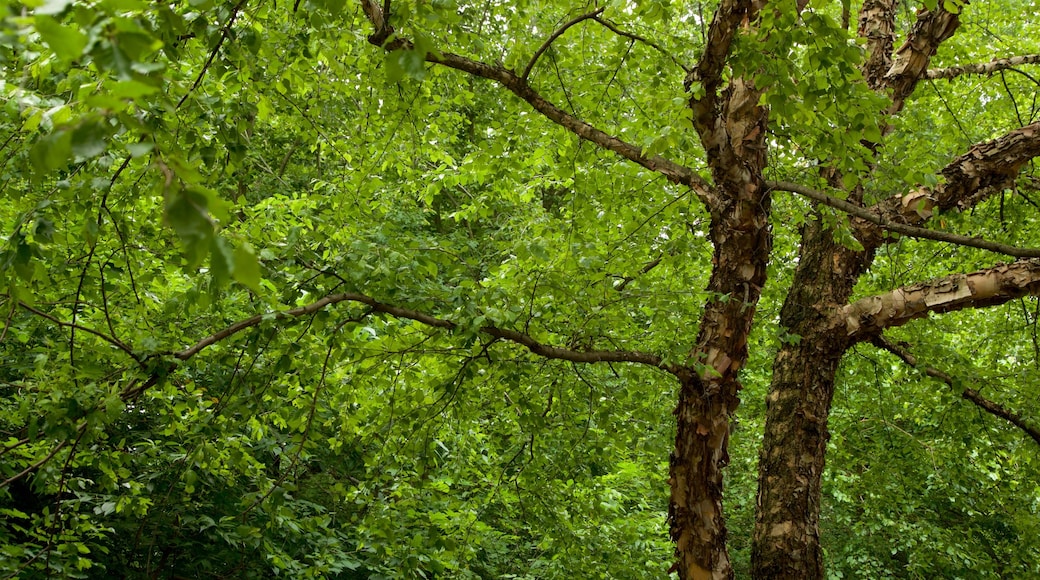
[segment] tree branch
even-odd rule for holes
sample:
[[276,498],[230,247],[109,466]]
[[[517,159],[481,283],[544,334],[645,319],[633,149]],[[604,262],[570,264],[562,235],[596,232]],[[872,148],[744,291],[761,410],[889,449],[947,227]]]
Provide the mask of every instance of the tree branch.
[[520,78],[526,82],[539,57],[548,49],[551,44],[571,27],[585,20],[594,19],[607,8],[601,7],[593,11],[579,16],[565,23],[558,29],[551,34],[536,51],[525,68]]
[[894,32],[896,13],[896,0],[865,0],[860,12],[858,23],[858,34],[867,40],[868,57],[861,67],[869,87],[876,91],[880,90],[885,86],[884,76],[891,67],[894,42]]
[[[671,182],[689,187],[708,205],[715,198],[708,183],[691,169],[660,156],[649,157],[644,155],[641,148],[611,135],[564,111],[544,98],[528,84],[526,80],[512,71],[500,66],[494,66],[448,52],[432,52],[424,55],[425,61],[444,66],[496,82],[526,102],[548,119],[570,131],[579,137],[632,161],[651,171],[662,174]],[[414,46],[410,40],[400,37],[387,41],[394,32],[393,27],[384,22],[381,10],[372,0],[361,0],[365,11],[376,30],[368,39],[370,43],[388,50],[412,50]]]
[[19,305],[26,310],[36,315],[46,319],[60,326],[82,331],[100,338],[118,349],[122,351],[139,364],[143,361],[129,346],[116,338],[105,334],[97,330],[74,323],[67,322],[35,308],[23,302],[19,302]]
[[[993,401],[985,398],[976,390],[969,388],[965,388],[961,395],[968,400],[983,410],[997,417],[1004,419],[1019,428],[1040,445],[1040,428],[1031,424],[1018,414]],[[927,375],[942,381],[951,387],[956,388],[952,376],[944,372],[931,367],[919,367],[917,359],[908,351],[900,346],[889,341],[881,334],[872,339],[872,344],[895,355],[909,365],[919,369]]]
[[734,38],[740,25],[752,19],[765,4],[765,0],[722,0],[711,23],[705,45],[705,50],[695,67],[688,73],[685,83],[688,89],[693,82],[701,83],[705,90],[704,102],[712,107],[717,97],[717,91],[722,83],[722,74]]
[[[281,320],[309,315],[335,304],[349,302],[364,304],[373,312],[385,313],[400,319],[413,320],[430,327],[451,330],[458,328],[458,324],[449,320],[439,318],[414,310],[380,302],[368,296],[355,293],[341,293],[328,296],[309,304],[292,309],[253,316],[235,323],[201,340],[190,347],[172,354],[178,360],[188,360],[206,348],[267,320]],[[584,351],[567,349],[545,344],[524,333],[488,325],[478,329],[481,333],[518,344],[542,357],[583,363],[604,362],[630,362],[651,366],[675,373],[677,369],[665,364],[659,356],[636,351],[606,351],[594,350]]]
[[964,75],[987,75],[1025,64],[1035,64],[1040,63],[1040,54],[1032,54],[999,59],[984,63],[978,63],[927,70],[923,78],[930,80],[945,79],[952,79]]
[[768,181],[767,186],[773,190],[784,191],[798,194],[878,226],[884,230],[898,233],[914,238],[935,240],[982,249],[1014,257],[1025,258],[1040,258],[1040,249],[1032,248],[1023,248],[991,241],[976,237],[966,236],[891,221],[875,211],[829,195],[827,193],[794,183],[779,181]]
[[896,51],[894,61],[885,77],[893,93],[892,97],[893,103],[889,110],[889,114],[895,114],[903,108],[905,102],[927,70],[931,58],[936,52],[940,44],[954,34],[960,23],[958,14],[947,11],[941,1],[934,10],[923,9],[918,12],[918,18],[903,45]]
[[967,274],[956,274],[922,283],[898,288],[886,293],[864,298],[843,307],[840,314],[848,336],[859,341],[870,339],[885,329],[905,324],[912,320],[926,316],[930,313],[943,313],[970,308],[978,308],[1002,304],[1010,300],[1029,295],[1040,295],[1040,259],[1029,259],[1001,265]]
[[621,29],[611,22],[598,16],[592,19],[621,37],[622,36],[649,46],[673,62],[688,74],[692,70],[687,66],[683,65],[677,58],[669,53],[659,45],[652,41],[639,35],[625,31]]

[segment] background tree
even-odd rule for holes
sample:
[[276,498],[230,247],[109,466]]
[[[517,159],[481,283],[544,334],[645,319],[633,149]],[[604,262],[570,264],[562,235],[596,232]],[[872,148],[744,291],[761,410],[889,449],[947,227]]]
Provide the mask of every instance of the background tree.
[[[784,1],[562,3],[522,2],[193,2],[157,7],[130,0],[5,5],[3,32],[5,246],[0,261],[6,318],[3,330],[3,567],[7,574],[350,577],[658,577],[669,568],[681,578],[824,576],[825,555],[833,575],[1028,575],[1040,572],[1035,406],[1039,272],[1033,159],[1040,151],[1033,65],[1039,61],[1032,2],[1011,0],[981,8],[952,1],[911,6],[880,0],[855,5]],[[742,388],[746,403],[741,430],[733,422]],[[726,496],[721,474],[735,457]],[[759,451],[757,501],[750,499]]]

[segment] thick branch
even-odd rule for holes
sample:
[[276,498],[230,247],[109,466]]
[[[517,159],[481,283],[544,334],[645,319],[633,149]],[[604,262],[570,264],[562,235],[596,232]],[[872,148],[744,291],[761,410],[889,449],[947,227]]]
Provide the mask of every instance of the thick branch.
[[[289,310],[257,315],[237,322],[201,340],[192,346],[173,354],[179,360],[190,359],[204,349],[249,328],[256,326],[267,320],[280,320],[310,315],[336,303],[349,302],[364,304],[373,312],[385,313],[400,319],[413,320],[430,327],[452,330],[458,327],[457,323],[414,310],[380,302],[368,296],[354,293],[342,293],[328,296],[309,304]],[[493,326],[484,326],[479,329],[482,334],[520,344],[541,357],[584,363],[603,362],[629,362],[643,364],[675,372],[671,367],[665,365],[659,356],[635,351],[601,351],[597,350],[583,351],[567,349],[544,344],[526,334]]]
[[964,75],[987,75],[1026,64],[1035,64],[1040,63],[1040,54],[1034,54],[998,59],[985,63],[979,63],[928,70],[923,77],[930,80],[943,79],[952,79]]
[[867,39],[868,56],[862,67],[868,85],[874,90],[880,90],[885,86],[884,76],[891,67],[894,42],[894,29],[896,13],[896,0],[865,0],[859,15],[858,35]]
[[[940,171],[943,183],[931,188],[922,188],[883,200],[866,210],[872,215],[884,218],[886,224],[881,224],[874,218],[853,214],[876,225],[897,224],[906,231],[902,232],[915,237],[930,237],[919,231],[912,233],[903,226],[920,226],[931,216],[933,209],[945,211],[969,209],[991,196],[1013,186],[1021,168],[1040,154],[1040,121],[1014,130],[996,139],[976,144]],[[864,246],[876,248],[887,241],[879,228],[873,231],[863,228],[857,234]],[[1018,256],[1007,251],[1009,247],[998,245],[983,245],[972,243],[973,238],[959,239],[946,238],[942,240]],[[787,188],[788,183],[775,183],[777,189],[787,190],[811,197],[811,190],[800,186],[796,189]],[[847,208],[834,205],[838,209],[847,210]],[[901,231],[893,227],[891,231]]]
[[539,57],[551,46],[551,44],[571,27],[585,20],[594,19],[605,10],[605,7],[601,7],[591,12],[580,15],[564,24],[550,35],[536,51],[525,68],[520,78],[526,82]]
[[[644,155],[641,148],[607,133],[564,111],[544,98],[528,84],[526,80],[504,67],[491,65],[447,52],[427,53],[424,60],[496,82],[526,102],[548,119],[572,132],[579,137],[637,163],[647,169],[661,174],[674,183],[690,187],[705,203],[709,203],[714,197],[706,181],[689,168],[659,156],[648,157]],[[377,28],[375,33],[368,38],[370,42],[387,50],[410,50],[414,46],[409,40],[399,37],[387,43],[394,29],[386,23],[381,29],[377,26],[383,22],[381,9],[370,0],[362,0],[366,13]],[[373,17],[373,11],[380,11]]]
[[769,181],[766,185],[774,190],[786,191],[798,194],[878,226],[885,230],[902,234],[914,238],[935,240],[982,249],[1014,257],[1025,258],[1040,258],[1040,248],[1023,248],[991,241],[976,237],[965,236],[891,221],[875,211],[829,195],[824,192],[794,183]]
[[924,75],[933,56],[941,43],[952,36],[959,26],[959,14],[951,13],[939,2],[935,10],[922,9],[918,13],[918,18],[904,43],[896,52],[893,64],[885,76],[893,92],[893,103],[888,111],[891,115],[902,109],[906,99],[913,91],[919,81]]
[[927,282],[899,288],[886,293],[861,299],[842,308],[841,315],[848,336],[856,340],[867,340],[887,328],[903,325],[912,320],[926,316],[930,313],[943,313],[970,308],[977,308],[998,305],[1023,296],[1040,294],[1040,259],[1029,259],[1001,265],[968,274],[956,274]]
[[[1023,431],[1040,446],[1040,428],[1031,424],[1018,414],[993,401],[985,398],[976,390],[966,387],[962,393],[962,397],[970,401],[983,410],[995,416],[1006,420]],[[882,335],[878,335],[871,340],[874,345],[895,355],[909,365],[920,369],[927,375],[942,381],[951,387],[955,387],[953,377],[947,373],[931,367],[918,367],[918,361],[910,352],[900,346],[889,341]]]
[[705,100],[715,101],[717,89],[722,85],[722,73],[734,39],[740,26],[752,19],[760,8],[765,4],[764,0],[723,0],[715,14],[709,29],[704,52],[694,69],[688,74],[686,81],[687,87],[694,82],[700,82],[706,91]]

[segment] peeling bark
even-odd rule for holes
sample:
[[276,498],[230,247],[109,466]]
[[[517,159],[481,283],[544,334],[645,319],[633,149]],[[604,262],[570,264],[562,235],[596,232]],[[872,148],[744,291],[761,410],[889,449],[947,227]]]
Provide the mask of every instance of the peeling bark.
[[677,435],[670,463],[671,497],[669,507],[670,535],[676,545],[676,569],[680,579],[715,580],[734,577],[726,548],[727,533],[723,513],[723,468],[729,463],[728,440],[731,416],[739,404],[739,371],[748,359],[747,341],[756,307],[766,280],[771,244],[769,221],[770,196],[762,175],[766,162],[767,109],[758,105],[760,93],[750,82],[737,78],[720,92],[721,72],[736,30],[755,16],[764,2],[723,2],[710,28],[708,49],[687,80],[701,82],[706,89],[702,98],[690,100],[694,126],[705,148],[715,184],[715,202],[708,205],[711,216],[710,238],[714,246],[713,269],[707,289],[710,296],[727,296],[727,300],[712,299],[705,307],[697,342],[689,357],[694,363],[688,376],[682,376],[676,413]]
[[892,66],[892,53],[894,45],[894,33],[896,0],[866,0],[860,12],[858,31],[859,36],[867,39],[868,57],[862,68],[868,85],[875,90],[882,90],[885,85],[885,75]]
[[998,59],[984,63],[976,63],[929,70],[925,73],[924,78],[929,80],[946,79],[952,79],[966,75],[988,75],[1015,67],[1023,65],[1040,63],[1040,55],[1034,54]]
[[940,1],[935,10],[921,9],[918,13],[918,17],[907,39],[896,52],[892,66],[885,76],[887,86],[892,92],[892,104],[888,112],[893,115],[903,109],[905,102],[927,70],[930,61],[943,41],[951,37],[960,25],[959,14],[948,12]]
[[998,305],[1023,296],[1040,294],[1040,259],[1030,259],[1002,265],[968,274],[956,274],[935,280],[896,289],[884,294],[867,297],[847,305],[841,309],[846,335],[857,342],[864,340],[888,328],[902,325],[912,320],[926,316],[930,313],[943,313],[970,308],[978,308]]

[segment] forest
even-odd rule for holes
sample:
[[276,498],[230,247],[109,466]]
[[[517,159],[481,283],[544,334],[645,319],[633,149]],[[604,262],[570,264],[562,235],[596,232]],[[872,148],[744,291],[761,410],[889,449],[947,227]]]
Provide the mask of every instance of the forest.
[[0,0],[0,578],[656,579],[1040,578],[1040,2],[1033,0],[178,0]]

